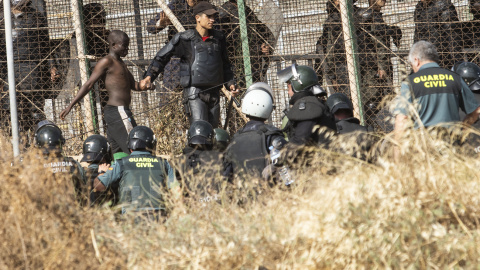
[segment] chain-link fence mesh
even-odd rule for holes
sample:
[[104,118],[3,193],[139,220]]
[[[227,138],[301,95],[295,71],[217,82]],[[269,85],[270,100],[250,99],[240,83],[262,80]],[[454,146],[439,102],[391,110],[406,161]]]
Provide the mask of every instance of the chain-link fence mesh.
[[[284,110],[289,107],[286,85],[280,84],[275,73],[293,63],[308,65],[316,69],[321,83],[329,94],[341,91],[353,99],[357,117],[381,131],[390,131],[392,126],[385,121],[389,115],[379,104],[383,98],[394,93],[408,69],[406,57],[413,42],[423,39],[436,44],[440,55],[440,65],[448,69],[457,61],[478,61],[477,26],[480,22],[480,3],[443,0],[407,1],[364,0],[353,3],[346,1],[272,0],[246,0],[244,12],[239,12],[237,0],[211,0],[218,8],[216,28],[224,31],[227,40],[228,52],[239,86],[244,89],[250,81],[265,81],[274,88],[276,108],[270,120],[273,125],[280,126]],[[96,83],[90,96],[80,106],[76,105],[64,122],[58,115],[72,100],[82,83],[82,76],[88,76],[97,61],[109,52],[107,38],[110,31],[116,29],[126,32],[130,38],[129,54],[123,59],[136,80],[142,79],[145,70],[155,55],[177,31],[163,15],[155,0],[137,0],[87,1],[78,4],[79,12],[74,9],[76,1],[36,0],[12,1],[13,36],[16,82],[20,127],[27,144],[35,123],[44,118],[54,121],[62,128],[67,139],[67,151],[72,154],[79,153],[82,142],[90,132],[104,134],[106,129],[103,112],[108,96],[103,78]],[[172,141],[184,140],[187,123],[183,110],[181,89],[179,85],[179,59],[172,59],[156,82],[156,89],[144,92],[133,92],[131,108],[138,124],[154,127],[159,137],[173,139],[163,144],[173,146]],[[0,115],[5,132],[9,132],[8,91],[3,12],[2,10],[0,61],[2,87]],[[172,0],[167,3],[186,30],[195,26],[191,0]],[[228,129],[233,133],[244,123],[235,112]],[[79,58],[83,53],[89,61],[86,70],[80,68],[83,62]],[[83,27],[83,43],[78,41],[75,29]],[[222,97],[222,124],[225,119],[227,103]],[[242,21],[248,34],[242,34]],[[247,58],[251,65],[246,65]]]

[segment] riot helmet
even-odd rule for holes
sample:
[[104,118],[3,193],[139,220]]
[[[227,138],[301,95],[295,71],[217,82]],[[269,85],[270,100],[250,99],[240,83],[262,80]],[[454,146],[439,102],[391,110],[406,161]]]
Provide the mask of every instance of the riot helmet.
[[45,155],[52,151],[57,153],[61,153],[62,146],[65,142],[61,129],[57,125],[51,121],[47,120],[43,120],[38,123],[35,132],[35,142],[36,146],[45,150]]
[[372,22],[373,20],[373,8],[371,7],[367,7],[369,8],[358,8],[358,9],[355,15],[356,18],[359,23],[365,23]]
[[293,92],[295,93],[309,90],[312,86],[319,85],[317,73],[310,67],[306,66],[300,66],[295,64],[278,72],[277,71],[277,76],[282,83],[291,83]]
[[452,69],[452,70],[461,76],[472,91],[479,91],[480,89],[480,67],[477,65],[473,63],[469,62],[457,62]]
[[83,157],[80,162],[92,162],[97,163],[103,160],[107,163],[111,162],[110,152],[111,150],[110,145],[105,137],[100,135],[95,134],[90,136],[84,141],[83,146]]
[[345,94],[341,93],[335,93],[331,95],[327,99],[326,103],[331,113],[334,114],[340,109],[347,109],[351,111],[353,111],[353,105],[351,101]]
[[214,143],[214,131],[212,126],[209,122],[202,120],[195,120],[191,125],[188,131],[187,132],[187,136],[188,144],[191,145],[213,145]]
[[128,148],[134,151],[137,150],[145,150],[151,152],[155,151],[156,143],[157,142],[153,131],[149,128],[145,126],[135,126],[130,132],[127,141]]
[[215,149],[222,152],[226,149],[230,142],[230,137],[227,131],[223,129],[219,128],[215,128],[214,130],[215,138]]
[[258,82],[253,84],[248,88],[244,97],[242,101],[242,112],[247,115],[253,117],[264,119],[268,119],[270,116],[274,108],[273,101],[273,92],[271,88],[268,84],[262,82]]

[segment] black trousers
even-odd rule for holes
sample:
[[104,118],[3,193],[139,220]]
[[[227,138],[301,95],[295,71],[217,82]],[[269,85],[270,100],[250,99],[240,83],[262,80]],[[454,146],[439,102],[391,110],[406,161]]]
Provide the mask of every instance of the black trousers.
[[185,110],[191,124],[197,120],[203,120],[207,121],[215,128],[219,127],[220,107],[220,96],[218,88],[205,90],[195,87],[184,88],[184,100]]

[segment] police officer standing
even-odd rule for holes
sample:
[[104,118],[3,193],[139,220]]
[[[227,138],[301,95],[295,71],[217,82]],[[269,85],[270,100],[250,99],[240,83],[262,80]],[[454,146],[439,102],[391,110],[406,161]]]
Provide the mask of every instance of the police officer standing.
[[317,88],[322,88],[318,84],[318,78],[314,70],[307,66],[299,66],[295,64],[287,68],[278,72],[277,75],[280,81],[287,84],[291,107],[287,114],[289,121],[284,129],[288,135],[289,142],[298,145],[324,143],[328,142],[327,133],[323,130],[314,133],[314,127],[317,125],[336,131],[336,126],[333,118],[329,111],[327,106],[320,101],[314,94]]
[[173,169],[167,161],[152,154],[156,145],[156,140],[153,132],[150,128],[143,126],[137,126],[129,133],[128,142],[128,146],[131,152],[130,156],[117,160],[113,167],[103,164],[99,166],[99,175],[94,181],[94,192],[103,192],[115,183],[119,182],[119,203],[122,204],[122,213],[133,212],[138,212],[139,215],[152,215],[156,219],[165,209],[162,193],[166,188],[172,188],[175,184],[175,177]]
[[270,153],[270,147],[277,145],[284,145],[286,143],[281,130],[272,126],[266,124],[265,122],[270,116],[273,110],[273,95],[272,90],[268,84],[260,82],[251,85],[247,90],[242,102],[242,112],[249,118],[249,122],[235,134],[225,154],[225,170],[224,175],[229,177],[246,173],[260,178],[263,169],[270,164],[268,157]]
[[64,157],[62,154],[62,147],[65,142],[62,132],[59,127],[49,120],[43,120],[38,123],[35,132],[35,144],[37,148],[41,149],[44,158],[50,158],[50,160],[44,163],[44,167],[50,169],[54,176],[65,176],[72,179],[72,182],[74,186],[77,199],[82,205],[88,201],[85,190],[85,173],[81,165],[76,160],[71,157]]
[[140,83],[141,89],[145,90],[151,86],[151,82],[157,78],[160,73],[164,71],[165,66],[173,56],[180,58],[180,82],[184,90],[184,101],[186,112],[191,124],[197,120],[203,120],[207,121],[215,128],[219,126],[220,106],[219,102],[220,100],[219,90],[225,83],[234,95],[238,94],[236,87],[230,62],[227,55],[225,36],[222,32],[213,29],[213,26],[217,12],[212,4],[205,2],[200,2],[193,7],[197,25],[195,29],[191,29],[181,33],[176,34],[170,42],[158,52],[145,74],[143,79]]
[[407,81],[402,84],[394,113],[395,117],[395,135],[397,140],[400,140],[405,129],[408,121],[415,114],[419,114],[419,119],[415,119],[415,128],[423,127],[448,127],[461,121],[459,109],[463,110],[467,114],[463,122],[470,125],[477,121],[480,112],[480,108],[472,92],[460,75],[449,70],[443,69],[437,64],[439,57],[435,47],[432,43],[425,41],[419,41],[414,44],[411,49],[408,58],[414,72],[408,77]]

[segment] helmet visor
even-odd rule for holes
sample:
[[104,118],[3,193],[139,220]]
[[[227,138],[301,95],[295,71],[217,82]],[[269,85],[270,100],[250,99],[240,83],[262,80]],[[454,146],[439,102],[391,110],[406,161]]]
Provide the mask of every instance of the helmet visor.
[[294,75],[294,73],[292,69],[293,65],[282,70],[277,72],[277,76],[280,82],[282,83],[286,83],[292,79]]

